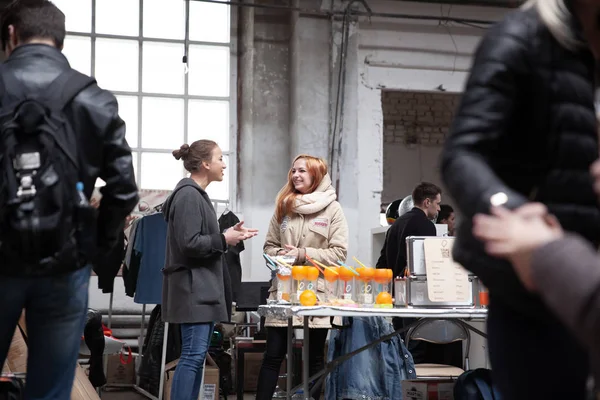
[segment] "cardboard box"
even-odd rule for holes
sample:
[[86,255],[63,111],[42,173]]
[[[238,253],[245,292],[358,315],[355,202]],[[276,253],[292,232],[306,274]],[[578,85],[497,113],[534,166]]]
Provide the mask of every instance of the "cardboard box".
[[243,384],[244,392],[256,392],[258,380],[259,373],[262,365],[264,353],[246,353],[244,359],[244,377]]
[[[209,366],[207,361],[204,372],[204,383],[203,398],[198,400],[219,400],[219,386],[220,374],[218,368],[210,365]],[[166,400],[170,400],[170,396],[173,378],[177,364],[179,360],[175,360],[165,365],[165,373],[163,399]]]
[[451,380],[403,380],[402,383],[403,400],[454,400],[453,390],[455,382]]
[[136,380],[135,368],[135,364],[133,361],[127,364],[122,364],[119,354],[114,354],[112,355],[107,355],[107,369],[106,378],[108,384],[134,384]]

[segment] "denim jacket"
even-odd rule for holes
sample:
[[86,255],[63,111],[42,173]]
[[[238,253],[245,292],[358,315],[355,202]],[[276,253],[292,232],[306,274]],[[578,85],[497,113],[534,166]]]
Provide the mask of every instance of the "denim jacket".
[[[402,400],[401,380],[416,378],[414,362],[412,356],[399,336],[394,337],[356,355],[335,367],[327,378],[325,400],[357,399],[390,400]],[[383,317],[353,317],[344,319],[344,328],[331,330],[328,351],[328,363],[338,357],[351,352],[385,336],[394,332],[392,324]]]

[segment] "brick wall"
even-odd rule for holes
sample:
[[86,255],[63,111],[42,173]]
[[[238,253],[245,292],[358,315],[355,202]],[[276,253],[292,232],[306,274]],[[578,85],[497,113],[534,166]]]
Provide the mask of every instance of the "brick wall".
[[384,145],[394,143],[430,145],[434,146],[442,144],[447,134],[461,94],[429,93],[394,91],[383,91],[382,96],[382,104],[384,124]]

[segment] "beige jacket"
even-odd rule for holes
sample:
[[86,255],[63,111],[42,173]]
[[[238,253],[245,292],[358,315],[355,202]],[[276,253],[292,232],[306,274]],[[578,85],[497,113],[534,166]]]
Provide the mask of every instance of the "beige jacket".
[[[274,256],[287,245],[292,245],[301,251],[295,264],[302,265],[306,264],[305,254],[317,261],[326,263],[346,260],[348,241],[348,225],[341,206],[336,200],[335,190],[331,185],[331,178],[326,174],[321,183],[313,193],[301,196],[297,199],[293,214],[286,216],[280,224],[275,215],[272,217],[263,250],[270,256]],[[331,328],[329,316],[324,318],[311,318],[309,328]],[[287,321],[267,318],[266,327],[287,327]],[[269,290],[271,299],[277,299],[277,278],[275,277]],[[299,317],[294,319],[294,326],[301,326],[303,321]],[[323,288],[323,280],[320,276],[318,288]],[[321,300],[322,289],[318,291],[317,295]]]

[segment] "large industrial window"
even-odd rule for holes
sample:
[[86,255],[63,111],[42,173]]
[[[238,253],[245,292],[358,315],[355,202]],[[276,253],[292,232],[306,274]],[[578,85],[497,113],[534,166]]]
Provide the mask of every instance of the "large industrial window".
[[[223,150],[228,167],[224,182],[209,186],[209,194],[213,200],[228,200],[234,197],[235,167],[229,163],[235,162],[233,132],[231,121],[231,73],[230,10],[229,5],[190,1],[187,9],[185,0],[53,0],[66,16],[67,36],[63,51],[73,68],[96,77],[100,86],[113,92],[117,96],[121,116],[127,124],[127,140],[132,149],[137,182],[141,189],[172,189],[185,174],[182,164],[172,157],[171,152],[182,144],[203,138],[215,140]],[[185,49],[186,8],[189,12],[188,70],[182,60]]]

